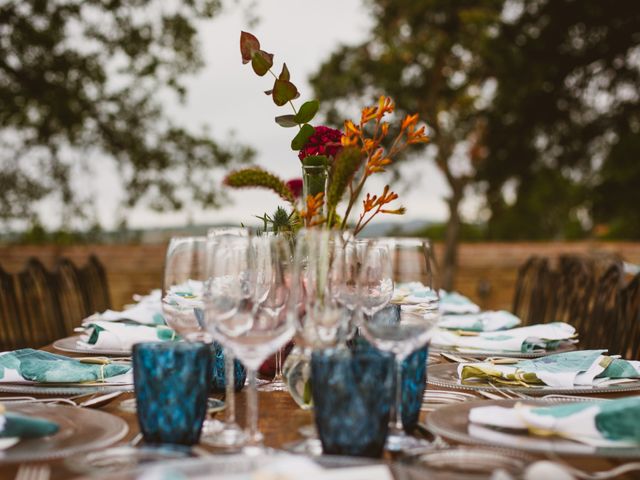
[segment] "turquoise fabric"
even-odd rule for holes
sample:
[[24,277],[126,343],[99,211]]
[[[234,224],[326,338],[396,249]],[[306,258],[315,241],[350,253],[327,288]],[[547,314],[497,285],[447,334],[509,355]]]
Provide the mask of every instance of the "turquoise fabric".
[[25,380],[41,383],[73,383],[97,381],[126,373],[130,370],[131,366],[113,364],[101,365],[83,363],[64,356],[32,349],[21,349],[0,356],[0,379],[5,378],[6,369],[16,370]]
[[11,413],[4,413],[5,423],[3,428],[0,432],[0,437],[5,438],[11,438],[15,437],[23,439],[37,438],[55,434],[59,430],[59,426],[55,423],[44,419],[27,417],[19,414]]

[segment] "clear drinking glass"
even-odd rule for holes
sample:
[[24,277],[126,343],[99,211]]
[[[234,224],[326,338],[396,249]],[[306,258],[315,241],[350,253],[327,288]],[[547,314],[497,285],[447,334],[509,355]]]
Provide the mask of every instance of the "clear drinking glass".
[[[204,327],[203,318],[204,307],[203,298],[203,286],[206,279],[206,266],[207,238],[203,236],[187,236],[183,237],[174,237],[170,240],[165,261],[163,284],[162,304],[163,314],[168,325],[187,341],[211,344],[214,340]],[[202,428],[201,441],[207,443],[216,439],[222,430],[221,422],[206,418]]]
[[245,453],[263,453],[262,436],[258,429],[258,412],[256,382],[256,372],[265,359],[284,346],[293,337],[294,327],[288,315],[268,315],[259,307],[267,303],[271,309],[280,311],[289,302],[291,257],[288,241],[278,236],[245,237],[231,236],[221,236],[209,241],[207,263],[209,280],[207,287],[205,317],[207,329],[215,339],[231,350],[247,369],[249,381],[247,419],[247,441]]
[[[395,420],[392,422],[386,448],[391,451],[404,451],[413,450],[430,445],[426,441],[407,435],[403,429],[401,408],[402,380],[402,362],[412,352],[428,343],[439,317],[439,290],[436,264],[431,245],[427,240],[412,238],[387,238],[370,242],[364,254],[360,271],[360,290],[362,299],[360,323],[361,332],[370,343],[380,350],[391,352],[395,356],[396,379]],[[403,284],[420,282],[425,290],[423,309],[418,313],[401,312],[398,322],[391,321],[385,316],[376,316],[375,313],[385,307],[393,297],[394,284],[397,288]]]
[[[206,443],[210,445],[225,448],[233,448],[243,446],[247,440],[245,431],[239,426],[236,420],[235,397],[235,376],[234,357],[233,353],[230,349],[223,345],[223,349],[225,373],[225,418],[223,423],[218,430],[217,435],[206,439]],[[216,239],[228,237],[233,238],[237,237],[248,238],[250,234],[249,229],[237,227],[216,227],[208,230],[207,235],[208,249],[213,248]]]
[[[346,256],[350,239],[340,232],[316,229],[302,229],[297,236],[288,313],[296,327],[296,346],[287,362],[286,371],[287,383],[293,399],[303,408],[311,408],[310,379],[310,369],[311,353],[313,349],[339,346],[344,344],[349,328],[351,313],[344,304],[357,299],[357,278],[353,279],[353,283],[349,284],[347,270],[350,265]],[[307,439],[290,446],[294,452],[314,455],[322,453],[322,447],[315,433],[315,425],[302,428]]]

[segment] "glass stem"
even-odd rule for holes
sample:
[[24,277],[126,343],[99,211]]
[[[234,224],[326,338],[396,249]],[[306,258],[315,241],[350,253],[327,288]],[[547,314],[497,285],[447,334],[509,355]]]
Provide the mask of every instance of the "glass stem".
[[225,387],[226,419],[226,423],[230,425],[236,423],[235,412],[235,381],[234,358],[230,350],[225,348],[223,353],[225,358]]
[[404,429],[402,419],[402,358],[396,355],[395,360],[396,379],[395,386],[395,420],[393,426],[393,430],[398,434],[404,434]]
[[256,369],[248,369],[249,386],[247,394],[247,416],[248,438],[248,444],[251,446],[259,446],[262,440],[262,436],[259,431],[258,426],[258,398],[256,376]]
[[276,352],[276,369],[274,378],[274,382],[281,382],[282,380],[282,351],[281,349]]

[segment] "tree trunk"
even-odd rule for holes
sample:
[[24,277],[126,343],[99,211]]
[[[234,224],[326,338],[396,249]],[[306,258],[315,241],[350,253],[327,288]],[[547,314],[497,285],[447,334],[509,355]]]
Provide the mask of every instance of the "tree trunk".
[[441,287],[448,291],[453,291],[457,267],[458,246],[459,242],[461,225],[459,209],[459,205],[463,197],[464,189],[464,183],[459,184],[457,182],[452,186],[452,193],[447,201],[449,208],[449,219],[445,233],[444,255],[441,270]]

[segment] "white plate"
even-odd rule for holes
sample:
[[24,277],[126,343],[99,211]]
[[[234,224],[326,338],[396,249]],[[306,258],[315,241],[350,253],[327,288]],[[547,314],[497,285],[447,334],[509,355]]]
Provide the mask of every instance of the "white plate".
[[79,347],[78,342],[81,336],[72,336],[70,337],[66,337],[58,340],[53,343],[53,347],[57,350],[72,353],[78,353],[92,355],[92,354],[99,355],[122,356],[131,356],[131,350],[122,350],[124,349],[117,350],[96,348],[88,349]]
[[105,448],[123,438],[128,433],[128,427],[125,421],[108,413],[97,410],[58,405],[42,404],[17,404],[5,403],[8,412],[18,413],[26,416],[42,418],[57,423],[60,430],[55,435],[34,439],[22,440],[12,447],[0,453],[0,463],[10,463],[40,461],[61,458],[78,453]]
[[540,437],[531,435],[492,430],[491,441],[477,436],[476,425],[471,426],[468,419],[470,409],[481,406],[498,406],[510,408],[519,403],[527,405],[544,406],[568,402],[557,400],[505,400],[491,401],[487,400],[468,402],[446,406],[434,411],[427,417],[427,427],[433,433],[454,441],[466,444],[489,445],[540,453],[553,453],[563,455],[570,455],[624,458],[640,458],[640,448],[634,447],[599,448],[558,437]]

